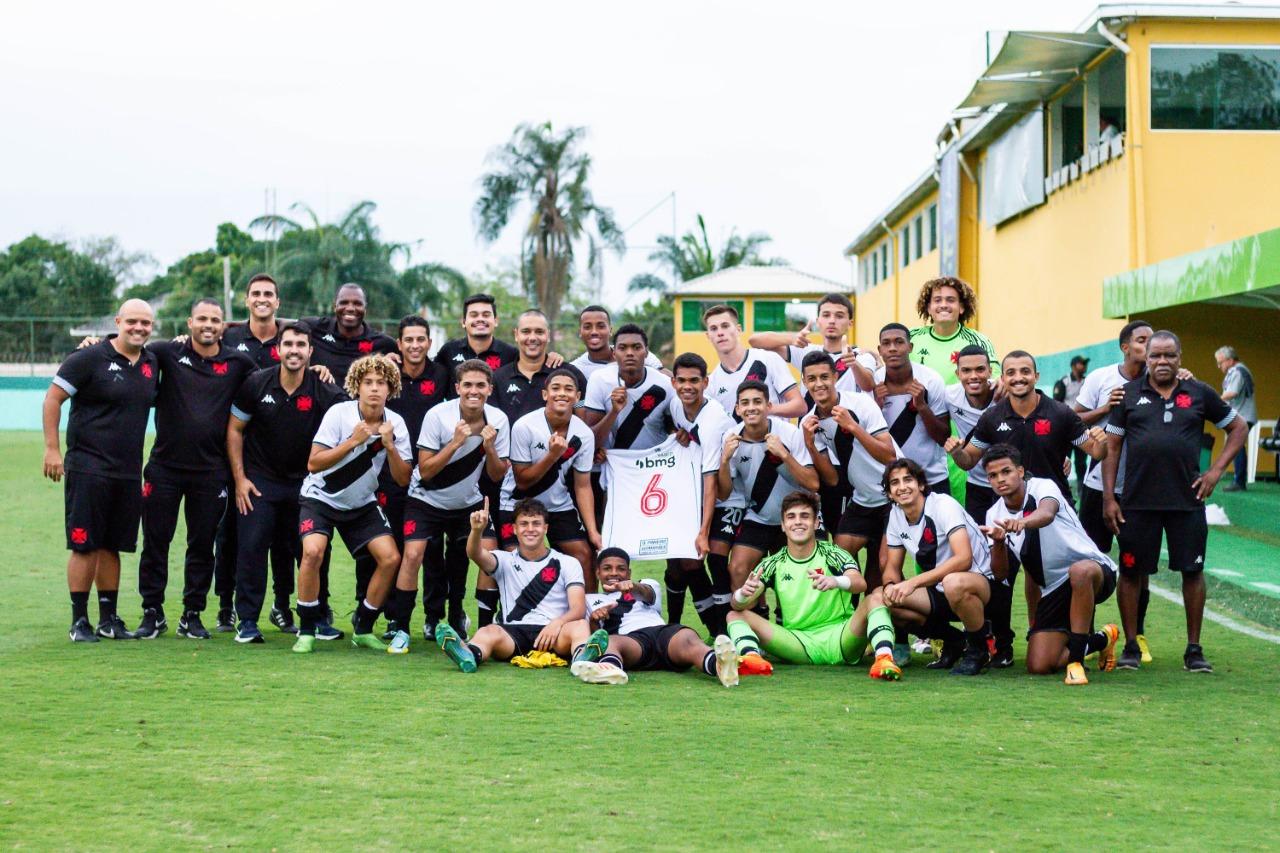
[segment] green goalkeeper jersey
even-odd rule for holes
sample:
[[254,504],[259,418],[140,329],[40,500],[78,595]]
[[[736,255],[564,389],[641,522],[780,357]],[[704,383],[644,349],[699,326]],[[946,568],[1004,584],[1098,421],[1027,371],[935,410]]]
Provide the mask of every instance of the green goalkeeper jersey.
[[820,591],[813,588],[809,572],[815,570],[837,577],[850,569],[859,570],[857,562],[848,552],[826,540],[817,540],[815,549],[807,559],[799,560],[793,558],[785,547],[778,552],[765,558],[759,565],[760,580],[775,591],[785,628],[800,630],[811,630],[845,622],[851,618],[853,611],[852,592],[839,589]]
[[994,377],[1000,377],[1000,363],[993,345],[988,337],[961,324],[952,336],[943,338],[936,335],[931,324],[911,329],[910,340],[913,345],[909,360],[926,365],[939,373],[948,385],[958,382],[955,357],[960,350],[973,344],[983,347],[988,353]]

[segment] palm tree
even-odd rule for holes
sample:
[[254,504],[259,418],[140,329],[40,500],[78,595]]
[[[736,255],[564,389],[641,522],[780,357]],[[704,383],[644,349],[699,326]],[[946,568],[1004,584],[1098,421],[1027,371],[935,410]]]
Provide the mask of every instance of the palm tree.
[[528,209],[528,220],[524,228],[520,266],[523,286],[535,304],[547,315],[550,327],[554,328],[569,286],[576,244],[587,239],[587,273],[599,281],[603,249],[610,249],[620,255],[625,251],[625,241],[610,209],[596,204],[587,185],[590,176],[591,158],[579,148],[587,129],[573,126],[557,135],[549,122],[539,125],[520,124],[509,141],[489,154],[494,169],[481,177],[481,194],[474,207],[477,233],[484,242],[493,243],[505,229],[517,207],[524,201]]
[[249,226],[279,235],[278,271],[283,280],[281,300],[305,310],[325,314],[331,309],[337,286],[348,281],[356,282],[364,288],[372,309],[382,316],[397,316],[407,312],[411,305],[409,297],[400,286],[400,277],[392,263],[399,258],[408,259],[411,252],[410,244],[382,241],[371,217],[377,205],[371,201],[363,201],[356,204],[335,223],[322,223],[314,210],[300,202],[290,207],[304,214],[307,224],[274,213],[253,219]]
[[686,232],[678,238],[664,234],[657,238],[658,248],[649,255],[649,260],[673,271],[676,281],[668,282],[656,275],[647,273],[634,276],[628,286],[630,292],[651,291],[665,295],[676,284],[721,270],[739,266],[784,266],[787,262],[783,259],[762,257],[761,251],[765,244],[772,242],[772,238],[763,232],[753,232],[744,237],[732,231],[718,253],[712,248],[703,217],[700,213],[697,217],[697,229]]
[[400,275],[401,288],[423,314],[429,314],[437,317],[450,316],[460,313],[462,302],[474,291],[466,276],[456,269],[442,263],[428,262],[408,267]]

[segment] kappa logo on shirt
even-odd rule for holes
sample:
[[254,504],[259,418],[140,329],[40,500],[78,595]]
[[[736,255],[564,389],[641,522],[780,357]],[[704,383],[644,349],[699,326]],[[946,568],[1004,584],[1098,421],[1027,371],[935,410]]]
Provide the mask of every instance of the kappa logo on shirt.
[[117,363],[111,362],[107,371],[112,372],[117,372],[123,370]]
[[534,449],[539,450],[546,450],[546,444],[540,441],[534,445]]
[[178,363],[187,365],[188,366],[194,366],[190,360],[187,356],[182,356],[178,361]]
[[1151,404],[1150,399],[1145,397],[1141,397],[1135,405],[1147,405]]
[[727,393],[727,388],[723,386],[721,386],[717,391],[716,393],[722,395]]
[[739,463],[749,463],[751,460],[751,456],[745,456],[739,457]]
[[275,404],[275,401],[272,395],[266,393],[260,402],[264,403]]
[[520,389],[518,385],[514,383],[510,383],[506,389],[506,393],[518,392]]
[[997,428],[996,432],[1007,432],[1012,431],[1011,427],[1006,423],[1002,422]]
[[336,343],[336,340],[332,334],[326,334],[322,336],[322,340],[332,343]]
[[458,353],[451,359],[456,362],[461,362],[465,360],[463,353]]
[[245,343],[240,343],[236,349],[242,352],[247,352],[248,348]]

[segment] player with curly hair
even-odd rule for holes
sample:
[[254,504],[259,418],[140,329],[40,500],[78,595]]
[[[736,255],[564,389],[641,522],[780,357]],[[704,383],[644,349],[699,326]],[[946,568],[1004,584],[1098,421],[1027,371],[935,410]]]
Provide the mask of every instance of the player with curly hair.
[[399,394],[401,387],[399,366],[383,355],[369,355],[352,363],[343,385],[353,399],[330,407],[313,439],[307,477],[302,486],[299,516],[302,557],[298,579],[297,607],[300,624],[294,652],[312,652],[319,608],[319,567],[336,528],[353,556],[366,551],[376,560],[376,568],[364,598],[353,617],[353,644],[383,651],[386,647],[371,631],[398,568],[401,558],[389,523],[376,498],[379,476],[385,464],[398,485],[407,486],[411,476],[412,443],[403,417],[385,407],[387,400]]

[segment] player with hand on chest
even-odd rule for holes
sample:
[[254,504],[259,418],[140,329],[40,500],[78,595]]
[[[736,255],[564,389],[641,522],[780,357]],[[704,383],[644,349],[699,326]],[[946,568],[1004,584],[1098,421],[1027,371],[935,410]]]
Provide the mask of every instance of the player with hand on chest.
[[736,413],[742,422],[725,432],[717,481],[717,496],[722,501],[735,496],[745,508],[730,554],[729,570],[732,587],[738,589],[761,559],[781,546],[784,537],[780,528],[782,499],[789,493],[798,489],[816,492],[819,480],[800,430],[780,418],[770,417],[769,387],[757,380],[747,380],[738,385]]

